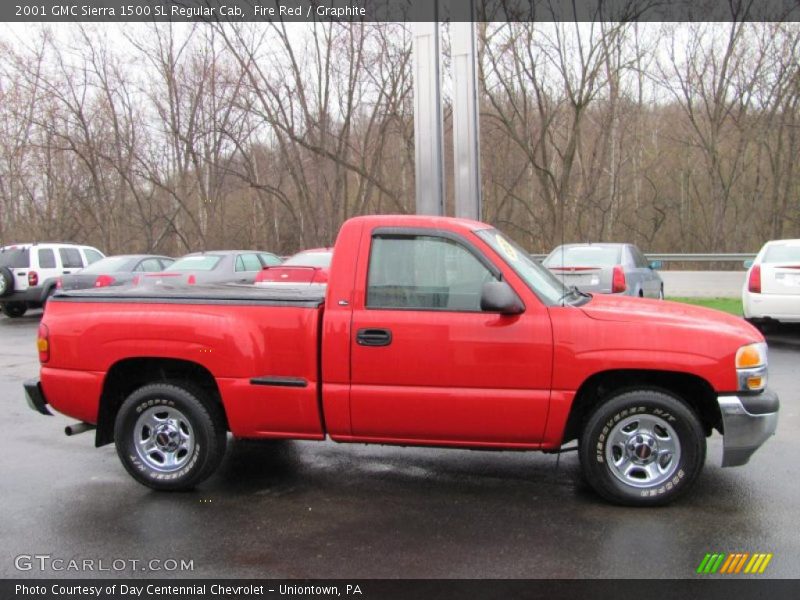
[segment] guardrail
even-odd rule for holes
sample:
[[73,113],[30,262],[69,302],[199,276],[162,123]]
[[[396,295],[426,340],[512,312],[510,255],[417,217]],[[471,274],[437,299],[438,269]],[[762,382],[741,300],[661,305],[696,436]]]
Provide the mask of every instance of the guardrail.
[[[747,260],[752,260],[756,258],[757,253],[720,253],[716,254],[708,253],[649,253],[644,256],[650,261],[675,262],[738,262],[742,263]],[[549,255],[545,254],[531,254],[530,256],[535,260],[541,261]]]

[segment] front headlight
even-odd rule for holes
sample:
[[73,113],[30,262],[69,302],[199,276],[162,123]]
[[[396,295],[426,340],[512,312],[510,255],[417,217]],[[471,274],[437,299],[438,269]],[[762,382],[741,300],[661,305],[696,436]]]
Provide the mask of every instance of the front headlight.
[[767,344],[763,342],[745,345],[739,348],[736,354],[735,361],[737,372],[739,391],[761,391],[766,387],[767,379]]

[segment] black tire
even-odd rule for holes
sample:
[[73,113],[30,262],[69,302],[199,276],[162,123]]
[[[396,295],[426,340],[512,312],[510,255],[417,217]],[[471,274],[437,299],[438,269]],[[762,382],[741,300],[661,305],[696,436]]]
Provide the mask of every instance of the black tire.
[[762,334],[766,335],[775,331],[775,322],[770,320],[745,318],[746,321],[758,329]]
[[10,318],[18,318],[23,316],[27,311],[27,305],[23,302],[8,302],[3,305],[3,312]]
[[133,392],[121,406],[115,421],[115,443],[119,457],[127,471],[139,482],[156,490],[179,491],[191,489],[211,475],[219,465],[225,453],[227,438],[224,415],[221,407],[204,393],[185,384],[158,383],[144,386]]
[[622,393],[601,404],[588,419],[581,435],[579,453],[583,474],[590,486],[600,495],[611,502],[632,506],[652,506],[666,504],[675,500],[690,488],[701,471],[705,461],[706,441],[701,423],[692,409],[679,399],[663,391],[651,390],[636,390]]
[[0,297],[6,296],[12,293],[14,289],[14,279],[13,274],[9,268],[5,267],[0,267]]

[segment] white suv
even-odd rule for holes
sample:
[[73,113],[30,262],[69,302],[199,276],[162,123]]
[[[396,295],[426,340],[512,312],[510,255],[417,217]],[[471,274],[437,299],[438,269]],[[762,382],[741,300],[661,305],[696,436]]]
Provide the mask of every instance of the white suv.
[[93,247],[62,243],[34,243],[10,245],[0,248],[0,308],[9,317],[20,317],[30,308],[42,307],[54,292],[58,278],[63,275],[72,273],[104,257],[103,253]]

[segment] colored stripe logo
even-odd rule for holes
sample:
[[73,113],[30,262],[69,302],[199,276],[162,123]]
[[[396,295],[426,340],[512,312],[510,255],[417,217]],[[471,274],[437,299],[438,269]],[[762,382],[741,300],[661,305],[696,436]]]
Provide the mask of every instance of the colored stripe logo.
[[697,574],[762,574],[766,569],[773,556],[773,553],[707,553],[696,570]]

